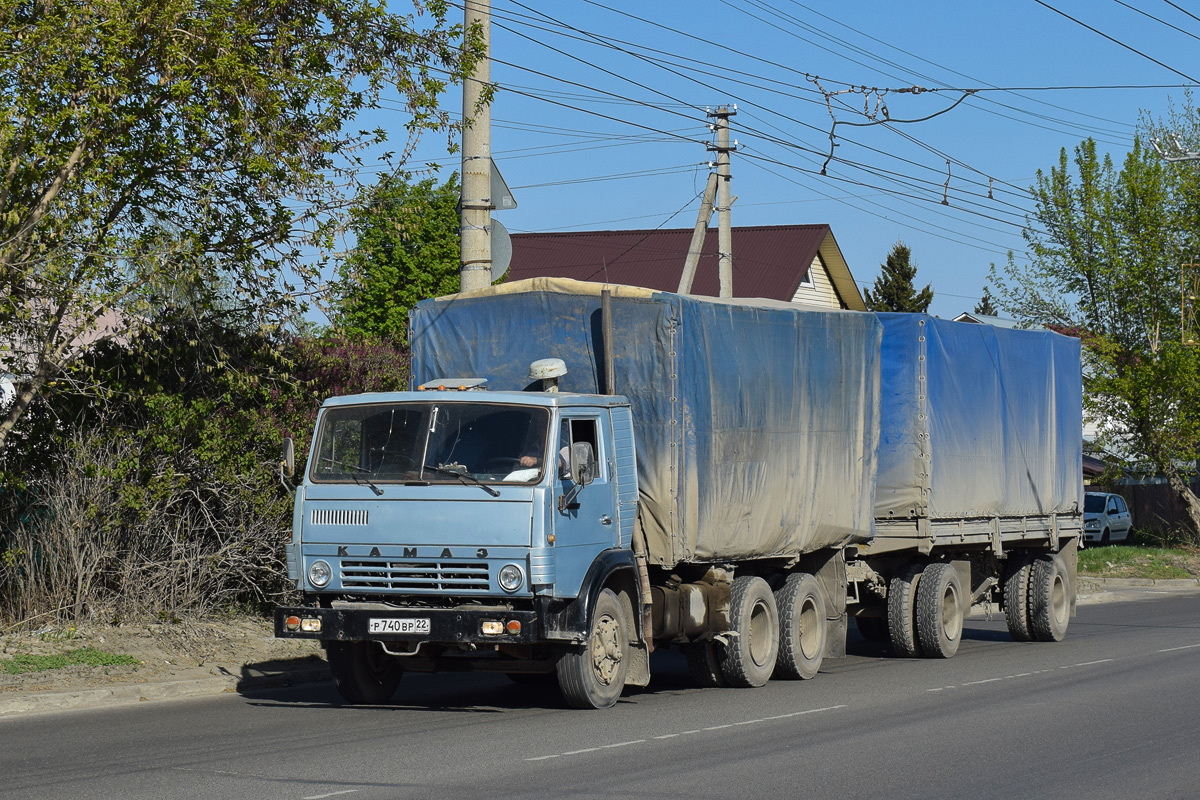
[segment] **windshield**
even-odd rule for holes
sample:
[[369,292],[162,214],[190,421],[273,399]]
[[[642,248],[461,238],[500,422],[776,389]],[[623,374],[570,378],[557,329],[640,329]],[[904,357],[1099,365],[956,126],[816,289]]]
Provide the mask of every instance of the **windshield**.
[[338,407],[325,413],[314,449],[310,477],[317,483],[528,483],[538,481],[545,458],[549,413],[547,409],[484,403],[396,403]]
[[1084,511],[1094,513],[1103,512],[1105,504],[1105,496],[1096,494],[1085,494]]

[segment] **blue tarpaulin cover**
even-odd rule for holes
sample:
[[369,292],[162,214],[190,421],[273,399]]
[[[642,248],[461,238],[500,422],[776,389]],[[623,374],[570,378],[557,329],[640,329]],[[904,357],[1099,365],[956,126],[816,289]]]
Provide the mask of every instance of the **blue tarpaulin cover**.
[[1082,503],[1082,387],[1079,340],[1050,332],[1003,329],[989,325],[946,321],[920,314],[879,314],[885,328],[882,343],[883,394],[878,476],[875,497],[877,518],[961,519],[1077,513]]
[[[778,556],[787,558],[847,542],[867,540],[871,536],[880,404],[879,342],[883,327],[874,314],[812,310],[772,301],[709,299],[610,285],[613,295],[615,391],[629,398],[634,419],[641,511],[652,563],[667,565]],[[603,377],[600,284],[551,279],[533,279],[420,303],[411,315],[413,385],[441,377],[486,377],[491,390],[540,390],[528,376],[531,361],[549,357],[563,358],[569,371],[560,381],[561,391],[597,393]]]

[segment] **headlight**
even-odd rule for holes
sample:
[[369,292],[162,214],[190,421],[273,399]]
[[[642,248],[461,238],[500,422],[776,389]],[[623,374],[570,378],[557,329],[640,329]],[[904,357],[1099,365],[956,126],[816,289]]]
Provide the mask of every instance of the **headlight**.
[[1084,525],[1085,529],[1092,530],[1098,529],[1102,526],[1099,519],[1086,520]]
[[520,588],[523,578],[522,570],[516,564],[508,564],[501,568],[498,574],[498,581],[502,589],[508,592],[513,592]]
[[332,573],[331,569],[327,562],[320,560],[316,560],[310,565],[308,571],[308,578],[311,585],[317,588],[321,588],[327,585],[331,579]]

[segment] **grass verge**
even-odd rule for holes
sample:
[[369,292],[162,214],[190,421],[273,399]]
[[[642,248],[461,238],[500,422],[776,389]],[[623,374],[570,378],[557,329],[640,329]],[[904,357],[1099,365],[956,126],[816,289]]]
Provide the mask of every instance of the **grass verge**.
[[22,654],[7,659],[0,660],[0,671],[9,674],[18,674],[51,670],[80,665],[95,667],[136,665],[140,663],[137,659],[127,655],[117,654],[91,648],[80,648],[63,653],[46,655]]
[[1200,551],[1184,548],[1155,548],[1121,545],[1106,546],[1089,546],[1079,552],[1078,570],[1081,575],[1112,578],[1183,579],[1200,577]]

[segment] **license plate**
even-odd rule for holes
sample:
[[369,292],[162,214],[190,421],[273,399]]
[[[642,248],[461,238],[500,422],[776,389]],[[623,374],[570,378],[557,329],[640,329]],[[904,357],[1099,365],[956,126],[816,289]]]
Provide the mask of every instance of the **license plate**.
[[369,623],[369,632],[373,634],[379,633],[398,634],[428,634],[431,630],[430,618],[370,618]]

